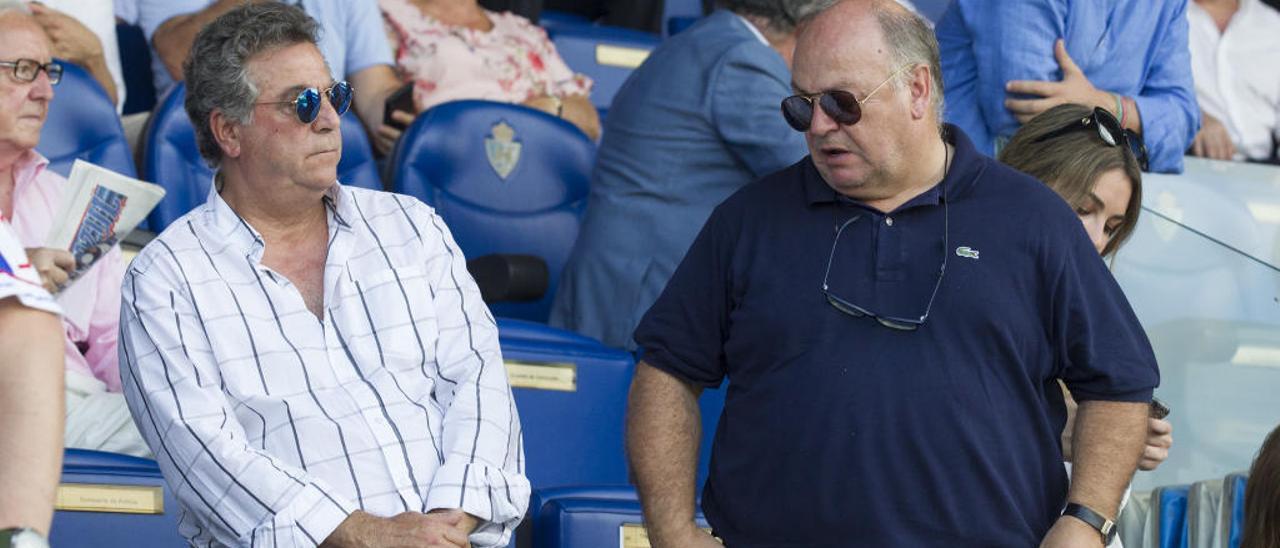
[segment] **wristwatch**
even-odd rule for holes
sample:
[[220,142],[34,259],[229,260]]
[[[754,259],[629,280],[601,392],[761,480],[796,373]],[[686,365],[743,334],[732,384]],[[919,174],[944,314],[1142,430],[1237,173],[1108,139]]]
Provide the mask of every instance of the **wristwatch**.
[[0,548],[50,548],[47,539],[40,533],[34,529],[23,527],[16,527],[0,530]]
[[1114,522],[1095,511],[1085,506],[1074,503],[1068,503],[1063,511],[1062,515],[1076,518],[1098,530],[1101,535],[1104,546],[1108,546],[1118,533]]

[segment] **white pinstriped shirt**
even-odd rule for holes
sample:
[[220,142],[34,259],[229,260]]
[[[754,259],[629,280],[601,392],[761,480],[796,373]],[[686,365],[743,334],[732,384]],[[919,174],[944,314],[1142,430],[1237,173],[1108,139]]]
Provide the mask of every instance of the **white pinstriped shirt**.
[[260,236],[217,195],[167,228],[135,258],[124,279],[120,342],[122,381],[130,409],[183,508],[180,531],[194,545],[313,546],[322,541],[356,508],[381,516],[443,508],[461,508],[483,521],[470,540],[478,546],[501,545],[524,514],[531,488],[525,476],[521,430],[500,353],[496,326],[448,229],[431,208],[410,197],[335,185],[327,196],[330,241],[324,276],[324,320],[310,313],[294,284],[260,263],[265,248]]

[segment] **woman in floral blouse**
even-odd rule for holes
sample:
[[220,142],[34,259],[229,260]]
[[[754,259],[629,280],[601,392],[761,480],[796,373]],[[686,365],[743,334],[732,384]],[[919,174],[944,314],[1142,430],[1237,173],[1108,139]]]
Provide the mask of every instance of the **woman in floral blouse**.
[[413,95],[415,108],[420,112],[440,103],[464,99],[481,99],[522,104],[565,118],[595,140],[600,131],[598,114],[588,98],[592,82],[583,75],[572,72],[561,58],[543,30],[521,16],[484,10],[475,0],[379,0],[390,42],[401,74],[414,83]]

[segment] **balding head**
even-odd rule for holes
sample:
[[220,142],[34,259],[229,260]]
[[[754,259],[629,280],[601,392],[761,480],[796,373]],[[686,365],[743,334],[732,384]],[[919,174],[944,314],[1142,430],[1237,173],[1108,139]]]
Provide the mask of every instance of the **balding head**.
[[844,0],[803,22],[798,33],[793,69],[793,86],[798,94],[810,96],[835,90],[853,93],[862,117],[852,125],[839,124],[820,108],[816,108],[806,137],[814,163],[829,185],[847,196],[870,201],[887,199],[904,191],[903,185],[919,184],[921,163],[936,155],[943,161],[939,139],[941,91],[939,55],[933,34],[918,16],[891,0]]
[[[804,49],[810,52],[827,52],[835,54],[848,62],[857,63],[869,57],[888,60],[890,70],[910,64],[928,66],[932,82],[931,105],[940,120],[943,95],[939,51],[934,33],[920,16],[893,0],[844,0],[806,19],[797,34],[797,50]],[[897,83],[900,87],[907,84],[914,78],[912,72],[904,72]]]

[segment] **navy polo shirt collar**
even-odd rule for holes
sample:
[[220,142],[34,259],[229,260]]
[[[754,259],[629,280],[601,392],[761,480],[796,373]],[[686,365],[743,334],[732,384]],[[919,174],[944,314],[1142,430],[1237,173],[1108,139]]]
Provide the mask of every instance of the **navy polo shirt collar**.
[[[944,139],[954,147],[954,157],[943,181],[905,203],[898,210],[924,205],[937,205],[942,197],[941,190],[944,181],[947,193],[953,200],[969,190],[982,172],[986,157],[978,153],[971,140],[957,127],[951,124],[944,124],[943,133]],[[814,164],[811,155],[804,158],[803,183],[806,200],[809,205],[816,205],[844,201],[860,206],[861,202],[840,195],[824,180]]]

